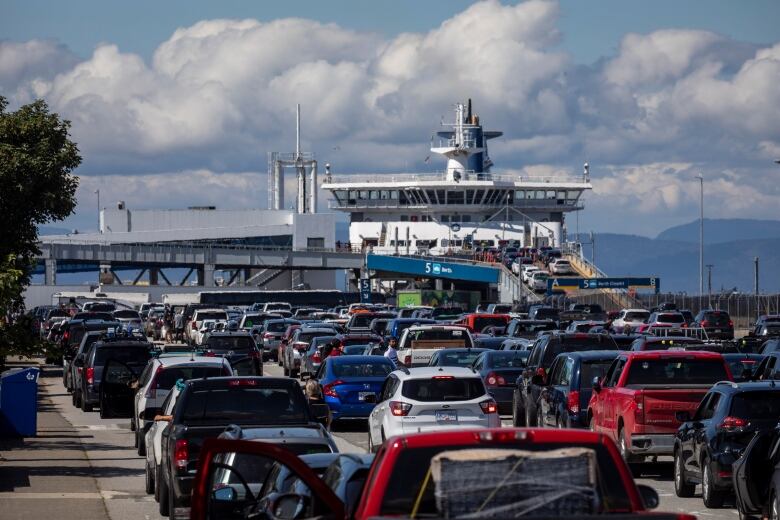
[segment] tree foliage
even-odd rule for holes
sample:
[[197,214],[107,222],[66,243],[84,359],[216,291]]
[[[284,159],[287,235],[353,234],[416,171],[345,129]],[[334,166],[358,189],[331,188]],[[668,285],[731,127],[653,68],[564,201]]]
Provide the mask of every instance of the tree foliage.
[[[81,162],[78,147],[69,137],[70,122],[49,111],[47,104],[42,99],[23,106],[13,112],[7,112],[8,101],[0,95],[0,319],[23,309],[23,292],[30,280],[30,269],[38,252],[38,225],[66,218],[73,213],[76,205],[75,194],[79,179],[71,173]],[[0,351],[11,342],[18,343],[19,332],[0,321]]]

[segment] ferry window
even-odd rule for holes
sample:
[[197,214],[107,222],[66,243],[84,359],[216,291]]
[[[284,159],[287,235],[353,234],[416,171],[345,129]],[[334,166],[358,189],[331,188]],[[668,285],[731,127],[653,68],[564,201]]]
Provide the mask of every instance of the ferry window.
[[358,198],[361,200],[368,200],[368,191],[366,190],[360,190],[358,193]]
[[398,192],[396,191],[391,191],[390,194],[390,199],[398,199]]
[[565,199],[566,197],[566,191],[559,191],[558,190],[556,199]]
[[476,190],[473,202],[475,204],[480,204],[484,195],[484,190]]
[[418,221],[418,217],[416,215],[412,215],[410,218],[411,223],[412,222],[416,222]]
[[554,199],[556,198],[556,194],[555,191],[547,191],[546,194],[546,198],[549,199]]
[[423,215],[421,218],[422,221],[427,222],[433,221],[430,215]]
[[348,193],[348,202],[352,204],[354,204],[357,197],[357,192],[354,190],[349,190]]
[[405,192],[400,192],[399,195],[399,204],[404,205],[408,204],[409,203]]
[[515,200],[518,201],[524,199],[525,199],[525,191],[523,190],[516,190],[515,193]]
[[473,202],[473,198],[474,190],[466,190],[465,202],[468,204],[474,203]]
[[405,222],[409,221],[409,219],[408,215],[401,215],[400,217],[400,221]]
[[464,191],[448,191],[447,195],[449,204],[464,204]]
[[443,190],[436,190],[436,194],[438,201],[439,204],[444,204],[445,202],[445,191]]
[[447,247],[450,245],[450,241],[448,239],[444,238],[442,238],[441,241],[441,247]]
[[461,217],[458,215],[452,215],[450,221],[454,223],[456,222],[460,222],[461,221]]
[[379,200],[379,191],[375,190],[373,190],[369,192],[370,197],[368,197],[372,200]]
[[440,221],[443,223],[448,223],[450,222],[450,218],[449,215],[441,215]]
[[452,243],[453,246],[460,247],[463,245],[463,241],[461,240],[453,240]]
[[545,192],[543,191],[535,191],[536,195],[535,198],[539,200],[544,199],[545,195]]
[[310,237],[308,238],[307,239],[307,247],[314,248],[312,247],[320,248],[324,248],[325,246],[325,240],[324,238],[316,237]]
[[534,192],[530,190],[529,190],[525,192],[525,197],[527,200],[534,199]]
[[579,194],[579,192],[577,191],[568,191],[567,194],[567,198],[571,200],[575,200],[578,198]]
[[471,222],[471,216],[469,215],[463,215],[461,218],[461,222]]
[[426,196],[428,199],[429,203],[436,203],[435,195],[435,191],[433,190],[426,190]]

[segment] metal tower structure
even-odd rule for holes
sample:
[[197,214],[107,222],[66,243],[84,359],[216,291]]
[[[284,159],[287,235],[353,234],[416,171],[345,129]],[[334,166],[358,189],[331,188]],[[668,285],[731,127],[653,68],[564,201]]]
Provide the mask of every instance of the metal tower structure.
[[286,169],[292,169],[296,172],[297,184],[296,211],[300,213],[317,213],[317,162],[314,158],[314,153],[301,152],[300,139],[300,103],[296,107],[296,151],[292,153],[268,152],[268,188],[269,200],[268,205],[269,209],[284,210],[284,181]]

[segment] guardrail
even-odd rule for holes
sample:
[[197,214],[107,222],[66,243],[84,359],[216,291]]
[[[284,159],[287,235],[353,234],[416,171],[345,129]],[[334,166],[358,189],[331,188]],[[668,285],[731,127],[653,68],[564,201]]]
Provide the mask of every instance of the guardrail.
[[[437,171],[435,172],[406,173],[368,174],[355,174],[326,177],[324,184],[348,184],[359,183],[376,184],[399,183],[413,183],[429,181],[445,181],[450,182],[447,171]],[[515,183],[519,182],[531,184],[550,184],[557,183],[589,185],[591,183],[582,177],[566,176],[536,176],[504,175],[481,172],[463,171],[460,175],[460,182],[467,181],[493,181]]]

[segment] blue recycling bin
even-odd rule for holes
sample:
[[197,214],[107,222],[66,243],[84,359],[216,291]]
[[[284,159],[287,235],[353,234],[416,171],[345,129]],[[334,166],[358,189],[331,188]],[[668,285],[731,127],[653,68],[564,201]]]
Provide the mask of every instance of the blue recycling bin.
[[19,368],[6,371],[0,374],[0,437],[28,437],[35,436],[37,432],[37,393],[39,372],[39,368]]

